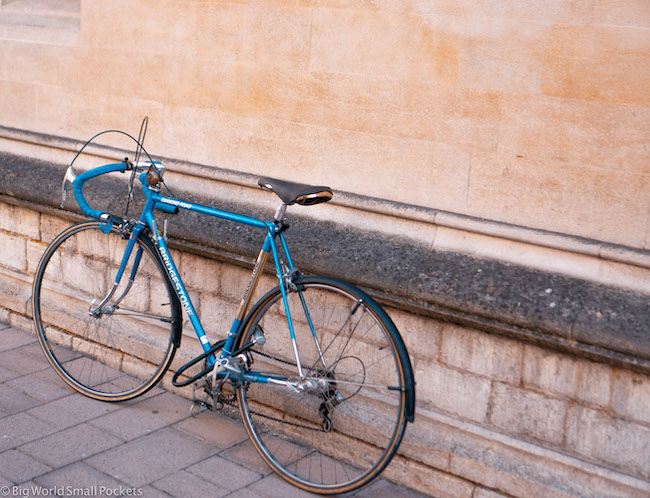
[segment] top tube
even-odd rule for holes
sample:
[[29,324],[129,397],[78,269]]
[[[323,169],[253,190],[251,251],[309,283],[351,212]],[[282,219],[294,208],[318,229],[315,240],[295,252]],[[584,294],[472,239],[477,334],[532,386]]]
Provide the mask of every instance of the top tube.
[[265,229],[272,234],[277,234],[277,228],[272,222],[264,222],[255,218],[213,208],[164,196],[152,188],[148,183],[146,171],[150,164],[161,164],[157,162],[148,163],[144,166],[138,165],[134,166],[125,162],[102,165],[76,176],[70,171],[66,175],[66,181],[71,181],[75,198],[85,216],[97,219],[103,219],[102,216],[110,213],[91,208],[83,194],[83,187],[85,182],[90,179],[101,175],[113,172],[124,172],[134,167],[139,171],[144,171],[137,177],[142,185],[142,189],[147,201],[143,213],[150,212],[155,209],[174,214],[179,208],[228,220],[247,225]]
[[266,229],[272,229],[273,223],[264,222],[252,217],[237,214],[201,205],[175,199],[163,196],[158,193],[151,193],[148,186],[144,186],[145,194],[149,192],[154,203],[158,203],[171,206],[212,216],[248,225]]

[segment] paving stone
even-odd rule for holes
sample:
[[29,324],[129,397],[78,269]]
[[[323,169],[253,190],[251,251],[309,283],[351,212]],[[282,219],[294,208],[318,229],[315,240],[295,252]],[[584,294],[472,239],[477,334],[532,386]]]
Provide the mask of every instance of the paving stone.
[[4,417],[0,419],[0,451],[15,448],[21,445],[38,439],[51,434],[57,431],[55,427],[40,420],[24,412]]
[[78,488],[90,488],[93,486],[115,489],[121,486],[126,488],[125,484],[89,466],[82,462],[76,462],[59,469],[50,472],[33,480],[44,488],[57,488],[71,486]]
[[[100,385],[97,387],[104,389],[107,387],[125,389],[129,389],[133,387],[132,377],[128,375],[124,375],[122,376]],[[165,391],[159,387],[154,387],[145,393],[132,400],[127,400],[119,403],[115,406],[129,406],[132,404],[137,403],[145,399],[161,394]]]
[[300,489],[283,480],[274,474],[272,474],[251,485],[249,488],[262,495],[261,496],[291,498],[298,498],[312,496],[320,496]]
[[[254,472],[219,456],[215,455],[185,469],[191,473],[225,489],[229,492],[243,488],[263,477],[258,473]],[[223,476],[228,476],[228,479],[223,479]]]
[[205,411],[183,420],[174,425],[174,428],[178,429],[213,445],[223,449],[229,448],[248,439],[248,437],[241,421],[234,420],[222,414],[216,414],[210,411]]
[[36,337],[25,332],[12,328],[5,328],[0,330],[0,351],[5,351],[23,346],[37,341]]
[[0,382],[4,382],[10,379],[14,378],[19,374],[17,374],[13,371],[6,368],[2,366],[0,366]]
[[228,495],[226,495],[227,497],[238,498],[259,498],[263,496],[257,492],[249,488],[244,488],[232,493]]
[[49,365],[42,349],[38,341],[34,341],[30,343],[20,347],[19,350],[20,351],[35,359],[40,360],[45,364]]
[[50,471],[51,467],[40,462],[27,455],[16,450],[8,450],[0,454],[0,475],[14,483],[21,483],[27,481]]
[[19,375],[27,375],[37,371],[43,370],[51,367],[44,357],[36,358],[20,348],[10,350],[0,353],[0,364]]
[[11,488],[11,492],[10,496],[32,497],[41,496],[55,496],[55,490],[51,490],[50,488],[45,488],[39,485],[35,481],[31,480],[33,481],[24,482],[20,484],[16,485]]
[[353,494],[355,497],[374,498],[420,498],[426,496],[419,493],[403,488],[401,488],[383,479],[378,479],[358,492]]
[[27,410],[42,403],[41,401],[34,398],[5,384],[0,384],[0,410],[12,414]]
[[144,399],[124,407],[119,411],[94,419],[91,423],[95,426],[112,433],[125,440],[131,440],[172,424],[190,416],[191,402],[170,393],[165,393]]
[[272,471],[262,459],[249,439],[231,448],[220,453],[219,455],[238,464],[242,465],[250,470],[263,475],[269,475]]
[[139,498],[168,498],[170,495],[166,493],[151,486],[143,486],[145,487],[135,488],[140,490],[143,494]]
[[21,451],[29,454],[55,468],[59,468],[74,462],[116,446],[123,442],[121,440],[87,424],[82,424],[28,443],[20,447]]
[[67,396],[75,391],[62,380],[51,367],[20,377],[15,377],[7,381],[6,383],[28,394],[33,397],[48,402],[63,397]]
[[65,429],[83,423],[119,409],[119,405],[113,403],[103,402],[76,393],[28,410],[28,413],[61,429]]
[[170,428],[164,428],[92,457],[86,460],[89,465],[133,486],[142,486],[158,480],[188,466],[204,459],[216,452],[215,448],[192,437]]
[[[180,471],[164,478],[153,483],[152,486],[161,490],[172,496],[180,498],[184,498],[188,496],[207,496],[222,497],[229,493],[229,491],[218,486],[213,483],[203,479],[186,471]],[[221,477],[224,477],[223,481],[229,481],[228,475],[224,473]]]

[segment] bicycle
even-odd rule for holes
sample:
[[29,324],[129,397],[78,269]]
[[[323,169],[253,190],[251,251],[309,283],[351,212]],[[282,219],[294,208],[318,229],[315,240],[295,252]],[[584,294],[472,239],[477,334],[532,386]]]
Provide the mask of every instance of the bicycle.
[[[305,276],[293,263],[283,234],[289,227],[285,220],[287,206],[317,204],[332,199],[332,189],[261,177],[258,185],[277,194],[281,203],[272,220],[266,221],[162,195],[164,165],[151,159],[140,161],[138,148],[135,159],[100,166],[76,176],[70,164],[63,183],[63,193],[71,185],[82,212],[93,220],[81,222],[61,232],[47,247],[37,267],[32,291],[33,319],[39,343],[57,374],[76,391],[95,399],[112,402],[134,399],[154,387],[167,371],[181,342],[182,312],[186,313],[204,352],[177,370],[172,382],[177,387],[192,385],[206,397],[196,403],[216,409],[228,404],[237,407],[249,437],[264,461],[284,479],[305,490],[322,494],[346,493],[366,485],[381,473],[395,455],[408,423],[414,419],[415,393],[413,374],[405,345],[389,315],[367,293],[347,283],[327,277]],[[237,313],[225,338],[213,344],[209,341],[163,235],[159,231],[153,210],[176,214],[179,208],[259,228],[265,236]],[[129,200],[136,175],[146,200],[139,218],[122,217],[90,207],[83,194],[83,183],[102,174],[131,171]],[[251,307],[252,298],[270,255],[279,283]]]

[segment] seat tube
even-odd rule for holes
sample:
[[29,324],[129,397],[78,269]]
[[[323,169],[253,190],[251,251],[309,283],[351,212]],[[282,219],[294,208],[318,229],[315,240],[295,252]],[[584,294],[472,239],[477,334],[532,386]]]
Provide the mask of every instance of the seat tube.
[[[278,272],[278,276],[283,303],[284,308],[286,313],[287,323],[289,330],[297,366],[298,373],[301,378],[304,376],[301,363],[298,349],[291,315],[287,295],[287,291],[277,249],[274,244],[273,251],[274,261]],[[291,269],[292,263],[284,239],[280,233],[281,242],[283,246],[283,250],[285,250],[285,255],[288,259],[289,264]]]
[[254,266],[252,274],[239,306],[235,319],[232,325],[222,352],[222,357],[229,355],[232,350],[235,338],[241,324],[242,323],[249,308],[254,294],[261,277],[273,244],[272,234],[268,234],[263,246],[259,253]]

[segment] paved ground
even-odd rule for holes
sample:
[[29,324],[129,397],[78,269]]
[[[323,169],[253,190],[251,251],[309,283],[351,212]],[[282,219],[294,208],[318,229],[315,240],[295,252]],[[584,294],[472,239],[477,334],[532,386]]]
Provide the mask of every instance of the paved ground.
[[[205,412],[190,417],[191,402],[159,388],[153,390],[141,399],[119,404],[99,402],[76,393],[59,379],[47,362],[34,336],[0,323],[0,496],[98,496],[189,497],[200,496],[217,497],[230,495],[240,497],[281,496],[285,498],[310,495],[289,485],[271,473],[252,447],[240,422],[222,415]],[[380,480],[354,495],[371,497],[414,498],[419,495]]]

